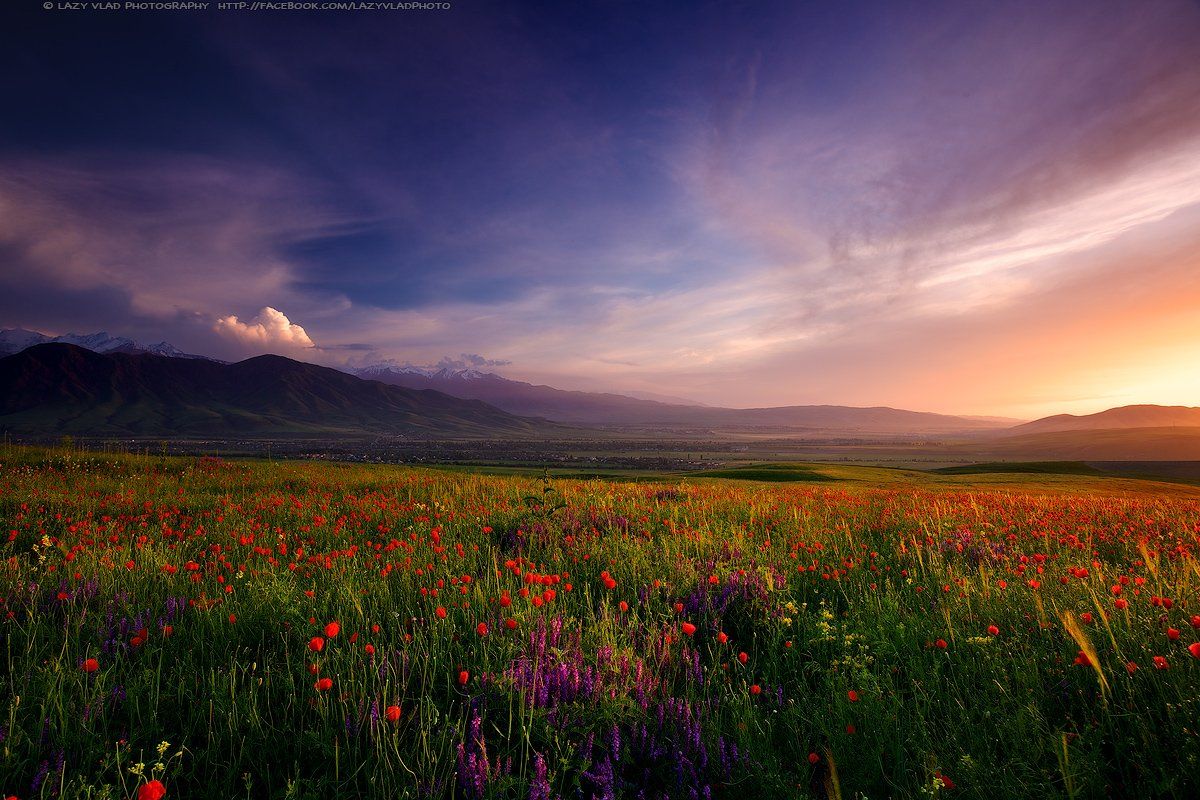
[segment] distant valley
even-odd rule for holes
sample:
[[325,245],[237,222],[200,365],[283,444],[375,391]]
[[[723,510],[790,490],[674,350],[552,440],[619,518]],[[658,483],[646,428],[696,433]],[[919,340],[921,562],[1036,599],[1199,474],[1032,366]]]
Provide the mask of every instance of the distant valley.
[[578,439],[598,435],[619,440],[797,440],[827,449],[842,459],[881,452],[927,458],[931,445],[945,459],[1043,459],[1169,461],[1200,460],[1200,407],[1130,405],[1088,415],[1056,415],[1028,422],[1003,418],[939,414],[893,408],[810,405],[746,409],[711,407],[662,394],[650,399],[611,392],[572,391],[514,380],[482,370],[376,365],[341,371],[268,354],[232,364],[185,352],[165,342],[149,345],[105,333],[52,336],[11,328],[0,334],[0,432],[43,437],[56,435],[158,437],[394,436],[421,439]]

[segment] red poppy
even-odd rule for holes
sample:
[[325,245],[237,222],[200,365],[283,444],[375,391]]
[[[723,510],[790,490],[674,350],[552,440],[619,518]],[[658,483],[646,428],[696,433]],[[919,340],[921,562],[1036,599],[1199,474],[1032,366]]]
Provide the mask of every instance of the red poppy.
[[159,780],[153,780],[139,787],[137,796],[138,800],[161,800],[166,794],[165,786]]
[[314,686],[317,691],[328,691],[332,688],[333,682],[331,678],[326,677],[318,679],[315,683]]
[[757,684],[755,684],[750,687],[750,691],[752,695],[757,695],[761,694],[762,688]]
[[1200,660],[1200,642],[1195,642],[1188,646],[1188,650],[1191,655],[1196,658]]
[[814,764],[818,763],[820,759],[819,755],[815,752],[810,752],[808,755],[808,760],[810,764]]
[[337,636],[340,631],[340,624],[335,621],[327,624],[324,628],[324,633],[327,638],[333,638]]
[[397,705],[389,705],[385,711],[385,716],[388,721],[394,723],[398,722],[400,720],[402,713],[401,707]]
[[371,644],[367,643],[364,647],[364,652],[368,655],[374,655],[375,651],[375,647]]
[[476,627],[476,631],[479,636],[486,636],[489,631],[487,624],[481,621]]
[[508,618],[505,622],[505,626],[510,630],[514,630],[519,626],[516,620],[512,618]]
[[86,672],[90,673],[95,672],[99,669],[99,663],[97,659],[93,658],[88,658],[83,662],[82,669]]
[[435,615],[440,619],[445,619],[447,616],[447,610],[442,606],[438,606],[435,611]]
[[626,601],[620,601],[619,606],[619,610],[622,612],[628,612],[629,606]]
[[463,670],[458,673],[458,681],[460,685],[465,685],[468,683],[470,676],[468,671]]
[[696,632],[696,627],[694,624],[687,622],[682,622],[681,628],[684,634],[691,636]]
[[1157,655],[1153,657],[1153,662],[1156,669],[1165,670],[1169,668],[1169,663],[1165,657]]
[[718,633],[716,638],[718,643],[723,644],[727,643],[729,636],[723,631]]
[[987,633],[992,636],[997,636],[1000,632],[998,627],[995,625],[989,625],[987,629]]
[[1169,640],[1173,641],[1177,641],[1181,635],[1179,630],[1172,627],[1167,629],[1167,633]]
[[1138,665],[1132,661],[1126,662],[1126,669],[1129,675],[1133,675],[1138,669]]
[[858,694],[855,690],[850,690],[847,692],[847,696],[850,702],[858,702],[860,698]]
[[940,638],[935,641],[936,647],[940,649],[947,649],[948,645],[945,639]]
[[748,654],[744,651],[738,653],[738,659],[742,664],[746,664],[748,660]]
[[325,644],[325,640],[321,637],[315,635],[310,641],[308,646],[311,651],[316,652],[321,652]]

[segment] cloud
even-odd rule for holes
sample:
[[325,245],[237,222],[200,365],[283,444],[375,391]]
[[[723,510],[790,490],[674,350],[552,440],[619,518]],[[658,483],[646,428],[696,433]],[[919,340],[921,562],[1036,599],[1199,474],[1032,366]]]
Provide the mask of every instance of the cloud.
[[231,359],[244,354],[241,339],[214,331],[214,320],[227,314],[231,304],[250,308],[281,307],[328,331],[328,322],[347,311],[350,302],[334,293],[297,290],[294,265],[286,258],[286,244],[352,224],[355,213],[323,201],[323,183],[282,166],[192,154],[159,154],[137,159],[100,151],[87,151],[55,158],[6,154],[0,147],[0,318],[32,327],[65,330],[105,328],[148,340],[166,339],[185,350]]
[[377,346],[369,343],[352,342],[348,343],[316,346],[316,349],[325,352],[357,352],[372,353],[377,350]]
[[494,359],[473,353],[461,353],[458,357],[444,356],[438,359],[417,357],[405,359],[395,358],[371,345],[359,345],[335,345],[331,347],[317,347],[323,351],[347,351],[363,352],[361,356],[352,355],[340,361],[340,368],[352,370],[374,367],[389,367],[395,369],[408,369],[425,371],[448,370],[478,370],[509,366],[514,362],[508,360]]
[[279,346],[289,348],[312,348],[316,345],[300,325],[291,322],[285,314],[273,307],[264,307],[250,322],[241,322],[235,314],[219,318],[213,329],[218,333],[250,346]]
[[[463,49],[463,30],[398,49],[381,28],[366,49],[314,35],[303,60],[261,47],[248,36],[216,36],[245,73],[253,98],[272,107],[270,131],[231,107],[223,141],[240,143],[207,152],[192,139],[144,151],[116,148],[96,130],[59,152],[0,144],[0,321],[42,329],[108,329],[230,359],[250,347],[305,347],[304,358],[330,364],[489,368],[510,364],[477,354],[481,348],[513,360],[512,377],[571,388],[626,386],[740,405],[822,402],[890,403],[952,411],[998,412],[1051,398],[1096,397],[1113,385],[1152,386],[1129,370],[1087,383],[1135,338],[1147,350],[1200,340],[1200,333],[1165,327],[1197,264],[1162,244],[1200,204],[1200,75],[1192,68],[1200,14],[1184,0],[1124,4],[1077,0],[1033,6],[943,1],[936,13],[786,14],[764,5],[761,17],[721,13],[678,31],[679,52],[599,46],[593,71],[581,70],[556,47],[511,47],[524,29],[476,21]],[[509,51],[522,52],[522,65],[502,81],[473,82]],[[1153,365],[1175,387],[1192,358],[1165,355]],[[307,322],[327,344],[316,346],[276,306]],[[600,52],[643,52],[654,57],[607,60]],[[1145,319],[1118,313],[1138,297]],[[270,310],[242,322],[229,309]],[[433,62],[454,71],[436,76],[416,66]],[[612,77],[637,73],[636,90]],[[362,76],[347,93],[344,75]]]
[[447,369],[460,369],[509,366],[512,362],[507,360],[488,359],[477,354],[462,353],[457,359],[446,356],[437,362],[437,367]]

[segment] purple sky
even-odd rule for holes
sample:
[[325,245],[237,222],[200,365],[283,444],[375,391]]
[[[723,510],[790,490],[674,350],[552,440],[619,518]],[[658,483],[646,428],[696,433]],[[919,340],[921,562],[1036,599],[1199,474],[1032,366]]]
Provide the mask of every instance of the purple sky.
[[451,11],[293,14],[131,12],[101,15],[5,6],[0,30],[0,326],[57,332],[105,330],[229,358],[271,351],[322,363],[474,361],[509,376],[568,388],[646,390],[733,406],[834,403],[1025,417],[1142,402],[1200,405],[1200,4],[1189,1],[989,2],[453,4]]

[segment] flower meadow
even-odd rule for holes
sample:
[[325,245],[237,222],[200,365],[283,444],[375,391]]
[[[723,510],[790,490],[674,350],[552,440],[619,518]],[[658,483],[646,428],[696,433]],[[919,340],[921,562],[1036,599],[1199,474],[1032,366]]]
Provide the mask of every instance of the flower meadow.
[[0,459],[0,797],[31,798],[577,798],[1196,797],[1200,780],[1200,503],[1185,496],[855,484],[765,484],[715,480],[604,481],[321,463],[227,461],[8,448]]

